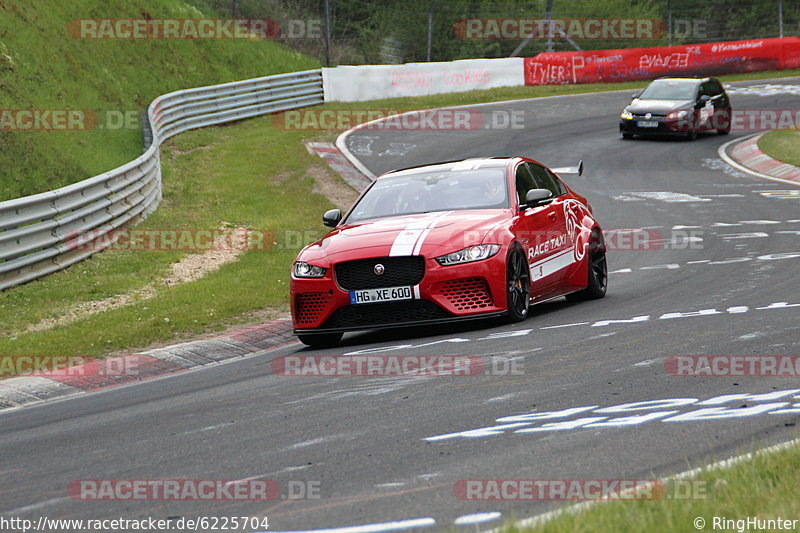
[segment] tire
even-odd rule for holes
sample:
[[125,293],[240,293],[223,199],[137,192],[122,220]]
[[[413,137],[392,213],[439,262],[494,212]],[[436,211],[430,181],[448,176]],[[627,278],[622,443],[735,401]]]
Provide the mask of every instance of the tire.
[[297,335],[300,341],[304,344],[311,347],[331,347],[336,345],[341,339],[344,333],[327,333],[323,334],[315,334],[309,335],[299,334]]
[[[722,135],[726,135],[730,133],[731,128],[730,124],[732,119],[732,111],[729,107],[729,109],[722,110],[724,115],[723,119],[726,120],[727,127],[723,128],[716,128],[717,134]],[[714,117],[715,125],[719,125],[719,120],[716,114]]]
[[633,134],[628,132],[622,132],[622,139],[627,140],[629,140],[633,138]]
[[530,272],[523,252],[519,249],[515,249],[509,255],[506,265],[506,295],[508,312],[506,316],[506,322],[512,323],[521,321],[527,319],[530,300]]
[[588,281],[587,288],[577,292],[566,295],[566,299],[571,302],[582,301],[602,298],[606,295],[607,289],[607,280],[608,276],[605,246],[601,235],[597,230],[593,230],[592,233],[587,261],[588,269]]

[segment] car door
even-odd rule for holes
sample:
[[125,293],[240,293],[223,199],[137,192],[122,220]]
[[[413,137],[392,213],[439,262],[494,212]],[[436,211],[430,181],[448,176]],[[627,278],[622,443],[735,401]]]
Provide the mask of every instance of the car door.
[[[563,215],[559,215],[559,206],[552,203],[538,207],[531,207],[519,212],[519,230],[517,234],[525,249],[531,276],[532,295],[536,297],[543,294],[561,279],[559,256],[568,247]],[[535,176],[535,171],[542,168],[529,162],[522,162],[517,167],[515,173],[517,194],[519,205],[523,205],[528,191],[534,188],[544,188]]]
[[714,109],[714,116],[712,120],[712,126],[716,129],[730,129],[731,113],[731,106],[729,98],[720,81],[712,77],[708,82],[709,93],[711,97]]
[[701,103],[698,109],[698,131],[706,131],[713,128],[712,123],[714,115],[716,102],[714,98],[715,94],[710,81],[706,81],[701,83],[698,95],[698,104],[703,96],[707,96],[709,99],[705,103]]

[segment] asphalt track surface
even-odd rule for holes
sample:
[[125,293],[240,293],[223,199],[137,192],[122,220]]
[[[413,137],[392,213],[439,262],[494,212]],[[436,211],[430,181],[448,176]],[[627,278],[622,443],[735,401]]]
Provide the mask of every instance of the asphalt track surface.
[[[676,355],[800,355],[800,287],[800,241],[800,189],[794,185],[763,180],[728,169],[718,160],[717,147],[736,136],[703,135],[697,140],[621,140],[616,130],[619,111],[630,98],[629,91],[492,105],[480,110],[524,111],[525,128],[458,132],[357,131],[347,141],[372,172],[455,158],[520,154],[557,167],[585,160],[585,176],[568,179],[573,188],[587,196],[605,229],[646,228],[672,243],[647,250],[619,250],[609,253],[609,295],[603,300],[572,304],[560,299],[534,307],[527,321],[509,326],[491,322],[346,335],[340,348],[314,351],[295,344],[232,363],[0,414],[1,453],[0,516],[72,518],[235,516],[269,516],[269,530],[305,530],[428,518],[429,529],[448,529],[458,517],[486,512],[530,516],[559,506],[558,502],[463,501],[454,495],[454,485],[462,479],[644,479],[668,474],[740,451],[795,437],[800,398],[729,400],[722,407],[742,409],[783,401],[787,414],[756,413],[727,419],[666,422],[661,418],[625,427],[600,427],[521,432],[515,430],[592,416],[598,421],[665,410],[574,414],[477,435],[431,440],[427,438],[498,425],[497,418],[586,406],[608,407],[631,402],[680,398],[706,399],[729,394],[763,394],[800,387],[797,377],[672,377],[663,369],[666,358]],[[320,498],[246,502],[76,501],[65,490],[72,480],[85,479],[274,479],[286,490],[291,482],[312,482]],[[345,354],[364,350],[396,355],[479,355],[497,375],[408,378],[289,378],[274,374],[269,362],[282,354]],[[797,108],[800,97],[793,95],[732,95],[735,109]],[[701,406],[687,405],[668,409],[688,414]],[[491,362],[517,365],[511,374]],[[800,85],[800,79],[783,79],[772,83]],[[737,83],[738,88],[768,82]],[[694,241],[681,240],[688,230]]]

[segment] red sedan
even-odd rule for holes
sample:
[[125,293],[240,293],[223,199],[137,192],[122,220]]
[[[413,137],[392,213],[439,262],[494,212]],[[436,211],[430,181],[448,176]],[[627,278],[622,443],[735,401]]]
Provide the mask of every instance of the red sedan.
[[348,331],[440,323],[502,315],[510,322],[526,319],[529,305],[561,296],[574,300],[604,297],[607,283],[606,251],[602,232],[586,199],[569,189],[557,174],[582,173],[582,166],[552,170],[530,158],[477,158],[387,172],[371,184],[344,217],[338,208],[324,213],[322,222],[335,229],[300,251],[291,271],[291,308],[295,333],[303,343],[314,346],[333,345]]

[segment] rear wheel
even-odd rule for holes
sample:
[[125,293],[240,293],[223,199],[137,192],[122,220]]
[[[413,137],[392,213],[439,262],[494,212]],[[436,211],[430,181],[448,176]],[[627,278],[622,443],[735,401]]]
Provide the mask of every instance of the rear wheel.
[[723,135],[729,134],[731,129],[732,111],[730,108],[724,110],[719,114],[715,114],[714,117],[715,125],[719,127],[716,128],[718,134]]
[[308,346],[315,347],[328,347],[335,346],[341,339],[344,333],[327,333],[323,334],[314,334],[310,335],[302,334],[297,335],[300,341]]
[[598,230],[593,230],[592,232],[587,261],[588,267],[588,283],[586,289],[566,295],[567,301],[581,301],[601,298],[605,296],[607,291],[607,278],[608,274],[607,269],[606,253],[602,236]]
[[507,263],[507,306],[508,310],[507,319],[508,322],[518,322],[527,319],[530,299],[530,274],[525,257],[521,250],[514,250],[509,255]]

